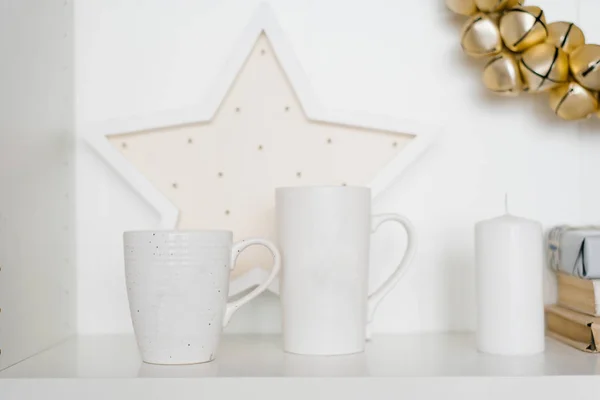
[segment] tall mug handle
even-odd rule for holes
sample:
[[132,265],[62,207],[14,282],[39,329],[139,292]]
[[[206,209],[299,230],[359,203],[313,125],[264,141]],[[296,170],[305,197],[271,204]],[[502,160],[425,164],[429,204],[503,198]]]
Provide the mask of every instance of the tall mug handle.
[[379,228],[383,224],[390,221],[396,222],[403,226],[407,233],[407,247],[404,256],[396,269],[390,277],[373,293],[368,298],[368,309],[366,333],[366,338],[370,339],[372,334],[371,327],[375,312],[380,303],[397,284],[407,270],[416,252],[417,244],[417,240],[415,228],[412,224],[406,217],[396,214],[372,215],[372,227],[371,232],[375,233]]
[[242,251],[251,246],[256,245],[261,245],[267,248],[273,256],[274,263],[269,276],[265,281],[249,293],[237,300],[233,301],[227,303],[223,323],[224,328],[229,322],[232,316],[239,308],[255,298],[260,294],[264,292],[278,274],[281,266],[281,258],[280,253],[275,245],[270,240],[254,238],[240,241],[236,243],[232,246],[231,263],[231,269],[234,270],[237,259]]

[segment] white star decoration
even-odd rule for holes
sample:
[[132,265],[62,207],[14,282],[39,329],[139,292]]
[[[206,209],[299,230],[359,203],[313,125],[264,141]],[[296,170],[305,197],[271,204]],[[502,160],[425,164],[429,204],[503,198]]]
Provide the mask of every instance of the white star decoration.
[[[193,107],[150,115],[110,121],[85,128],[85,136],[90,145],[161,215],[161,229],[230,229],[237,239],[259,236],[274,239],[274,188],[282,186],[307,185],[369,185],[375,197],[427,148],[437,127],[412,121],[400,121],[334,112],[323,109],[314,99],[304,75],[268,6],[262,5],[246,30],[231,60],[216,81],[215,88],[206,101]],[[262,267],[270,267],[270,260],[263,250],[249,249],[241,258],[232,276],[230,294],[234,295],[265,280],[267,273]],[[277,283],[270,290],[278,292]]]

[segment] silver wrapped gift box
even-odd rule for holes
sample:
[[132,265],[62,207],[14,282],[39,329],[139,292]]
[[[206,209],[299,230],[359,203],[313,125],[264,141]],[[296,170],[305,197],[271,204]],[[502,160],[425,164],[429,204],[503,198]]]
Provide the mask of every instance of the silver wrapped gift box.
[[600,227],[591,227],[579,228],[564,226],[560,226],[551,230],[549,236],[549,259],[551,267],[558,271],[586,279],[600,279]]

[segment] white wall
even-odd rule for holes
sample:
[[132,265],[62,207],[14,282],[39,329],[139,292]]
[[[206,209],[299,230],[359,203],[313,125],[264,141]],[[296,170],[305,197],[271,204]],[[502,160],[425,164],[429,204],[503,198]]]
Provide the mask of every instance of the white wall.
[[63,0],[5,0],[0,3],[0,309],[0,369],[22,360],[64,339],[76,330],[76,317],[75,242],[73,116],[73,2]]
[[[462,55],[459,43],[461,20],[445,9],[442,0],[413,1],[271,0],[273,8],[318,97],[326,107],[387,115],[399,118],[435,119],[446,127],[430,151],[382,196],[375,211],[401,212],[413,219],[420,233],[420,248],[414,267],[378,310],[376,331],[395,332],[473,329],[474,324],[473,223],[503,212],[503,194],[508,191],[512,212],[542,221],[546,227],[559,223],[598,222],[600,191],[593,186],[600,162],[595,155],[600,148],[600,120],[569,124],[556,119],[548,108],[545,96],[526,96],[516,99],[499,98],[487,93],[480,82],[481,64]],[[76,5],[76,113],[79,124],[186,106],[202,98],[259,1],[255,0],[146,0],[79,0]],[[152,228],[158,217],[127,185],[81,142],[78,151],[78,205],[79,329],[82,333],[131,331],[121,261],[121,232],[133,228]],[[600,26],[595,22],[600,10],[597,0],[541,0],[536,3],[545,8],[549,20],[565,19],[580,22],[591,41],[600,42]],[[278,299],[268,294],[235,316],[227,331],[279,331]],[[379,282],[389,271],[400,250],[393,249],[395,231],[383,230],[374,237],[372,281]],[[548,301],[553,297],[552,277],[548,275]]]

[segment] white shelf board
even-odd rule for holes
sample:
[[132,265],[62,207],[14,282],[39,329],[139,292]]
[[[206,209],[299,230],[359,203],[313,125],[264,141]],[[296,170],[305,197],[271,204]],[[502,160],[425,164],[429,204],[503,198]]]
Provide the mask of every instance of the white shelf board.
[[124,392],[141,396],[145,393],[180,393],[185,398],[187,391],[233,395],[243,390],[259,390],[280,387],[271,393],[279,398],[296,385],[306,396],[312,388],[317,393],[325,393],[329,390],[348,390],[350,396],[377,392],[382,385],[401,393],[432,394],[468,389],[469,394],[488,394],[494,386],[494,395],[510,395],[515,390],[535,391],[537,396],[545,392],[552,398],[562,393],[572,396],[578,390],[582,395],[600,389],[600,356],[581,352],[548,338],[546,353],[525,357],[507,357],[486,355],[476,352],[473,334],[432,334],[376,336],[368,345],[365,353],[347,356],[319,357],[293,355],[282,352],[280,336],[224,335],[216,362],[187,366],[158,366],[141,363],[133,336],[115,335],[93,336],[77,336],[0,372],[0,393],[24,394],[33,392],[62,394],[66,390],[75,396],[85,393],[88,400],[104,395],[118,396]]
[[157,366],[143,363],[139,356],[134,337],[129,335],[108,335],[76,336],[33,357],[0,372],[0,378],[135,378],[142,377],[165,378],[240,377],[434,377],[478,376],[497,377],[521,376],[598,375],[600,384],[600,356],[581,352],[548,338],[546,352],[540,355],[512,357],[487,355],[477,352],[473,334],[456,333],[450,334],[382,335],[369,342],[365,353],[346,356],[301,356],[282,352],[281,336],[275,335],[224,335],[215,362],[184,366]]

